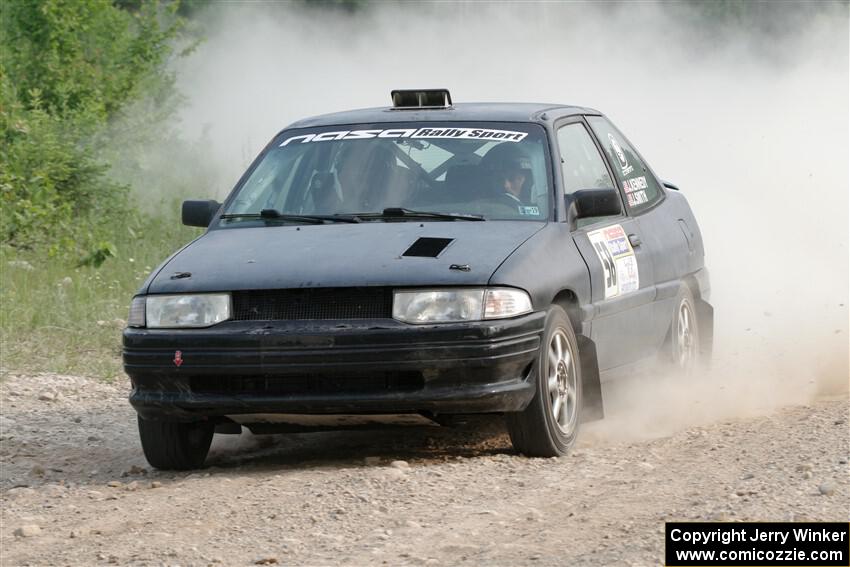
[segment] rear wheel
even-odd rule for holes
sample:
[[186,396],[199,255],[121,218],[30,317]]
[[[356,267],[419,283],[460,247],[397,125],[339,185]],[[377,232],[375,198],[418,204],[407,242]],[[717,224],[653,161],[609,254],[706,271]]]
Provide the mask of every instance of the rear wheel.
[[203,422],[183,423],[144,419],[138,415],[138,426],[142,447],[146,458],[150,465],[158,469],[185,470],[197,468],[202,466],[208,453],[214,433],[214,424]]
[[576,440],[579,428],[582,398],[581,368],[576,338],[567,314],[558,306],[552,306],[547,317],[544,339],[535,368],[535,396],[525,411],[507,414],[508,430],[514,447],[528,457],[551,457],[565,455]]
[[695,370],[699,361],[699,331],[693,295],[687,286],[683,286],[676,298],[676,307],[671,324],[670,336],[672,361],[677,370],[686,375],[692,374]]

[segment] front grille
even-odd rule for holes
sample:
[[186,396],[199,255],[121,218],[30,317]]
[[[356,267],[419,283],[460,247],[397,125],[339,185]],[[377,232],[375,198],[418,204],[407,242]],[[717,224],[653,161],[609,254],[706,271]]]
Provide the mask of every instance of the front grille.
[[382,287],[359,287],[357,288],[317,288],[237,291],[233,293],[233,319],[238,320],[313,320],[387,318],[392,317],[392,289]]
[[332,394],[347,395],[370,394],[392,392],[407,392],[422,389],[425,383],[420,372],[387,371],[356,374],[305,374],[285,376],[246,376],[240,377],[198,376],[190,378],[190,388],[195,394],[245,395],[270,395],[287,396]]

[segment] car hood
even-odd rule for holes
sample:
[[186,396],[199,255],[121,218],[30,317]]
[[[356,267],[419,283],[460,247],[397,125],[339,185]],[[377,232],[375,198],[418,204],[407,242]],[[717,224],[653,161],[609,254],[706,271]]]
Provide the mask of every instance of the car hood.
[[[546,223],[530,221],[370,222],[357,224],[291,225],[211,230],[174,255],[150,281],[147,293],[164,293],[312,287],[468,285],[484,285],[503,261],[525,241],[541,229]],[[422,237],[452,240],[436,257],[404,256],[405,251]],[[468,272],[449,268],[454,264],[469,266]]]

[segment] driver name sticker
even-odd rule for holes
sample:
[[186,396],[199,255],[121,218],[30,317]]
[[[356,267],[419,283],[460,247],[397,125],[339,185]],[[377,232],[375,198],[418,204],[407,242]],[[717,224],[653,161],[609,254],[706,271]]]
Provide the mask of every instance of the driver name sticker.
[[519,142],[528,136],[527,132],[477,128],[429,127],[430,128],[407,129],[375,129],[347,131],[336,131],[308,134],[290,137],[280,143],[278,147],[284,147],[291,143],[303,143],[346,140],[357,140],[379,138],[450,139],[463,139],[512,142]]
[[623,188],[626,193],[632,193],[638,191],[647,189],[648,185],[645,176],[641,176],[632,178],[623,181]]
[[588,237],[602,266],[603,272],[603,282],[606,299],[635,291],[639,288],[639,279],[638,268],[633,248],[621,225],[617,224],[590,232]]
[[646,192],[648,186],[645,175],[629,179],[623,180],[623,188],[627,198],[627,202],[630,208],[633,208],[639,206],[648,202],[648,198]]
[[627,201],[630,208],[633,208],[639,206],[648,202],[646,191],[642,190],[633,193],[627,194]]

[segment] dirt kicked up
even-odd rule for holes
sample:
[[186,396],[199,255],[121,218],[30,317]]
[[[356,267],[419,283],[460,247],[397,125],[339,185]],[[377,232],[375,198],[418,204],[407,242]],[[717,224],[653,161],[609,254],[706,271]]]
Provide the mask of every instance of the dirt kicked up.
[[588,426],[573,453],[563,459],[530,459],[514,454],[498,420],[483,419],[458,429],[436,428],[266,436],[217,437],[206,469],[190,474],[150,470],[142,457],[125,383],[107,384],[85,378],[44,374],[32,376],[8,375],[0,385],[2,458],[0,547],[3,565],[242,565],[265,564],[314,565],[441,565],[458,563],[504,565],[657,565],[663,556],[664,520],[845,520],[850,509],[848,406],[845,394],[746,418],[728,419],[680,430],[661,438],[627,441],[611,436],[604,423]]

